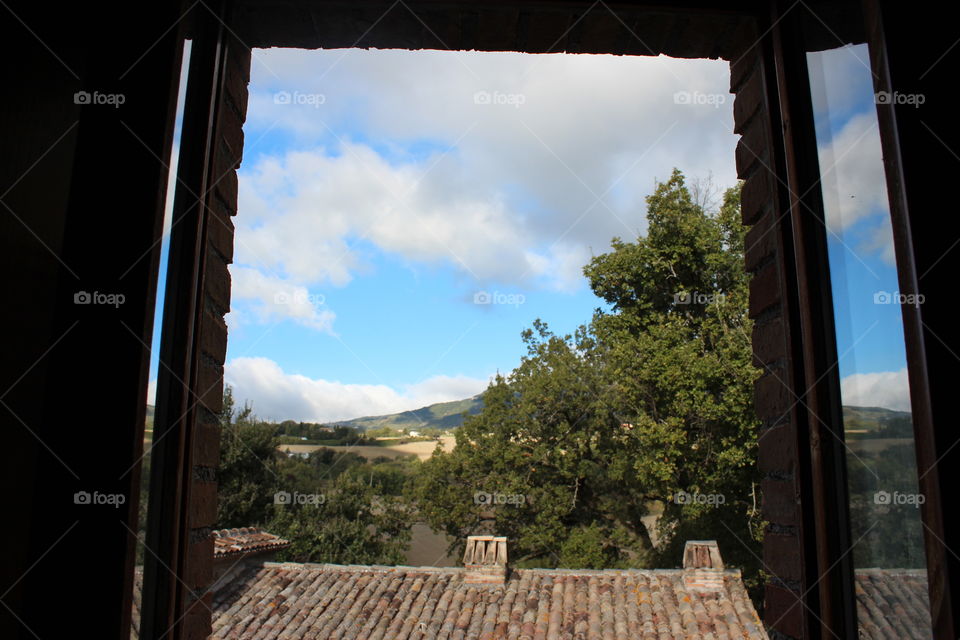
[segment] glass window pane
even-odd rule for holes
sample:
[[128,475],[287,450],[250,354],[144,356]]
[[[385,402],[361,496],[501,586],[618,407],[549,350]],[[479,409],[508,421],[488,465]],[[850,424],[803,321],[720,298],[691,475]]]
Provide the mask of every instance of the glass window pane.
[[847,465],[859,637],[931,638],[920,506],[925,497],[919,492],[904,342],[901,305],[923,303],[899,292],[875,101],[885,99],[874,94],[866,44],[807,53],[814,110],[836,324]]

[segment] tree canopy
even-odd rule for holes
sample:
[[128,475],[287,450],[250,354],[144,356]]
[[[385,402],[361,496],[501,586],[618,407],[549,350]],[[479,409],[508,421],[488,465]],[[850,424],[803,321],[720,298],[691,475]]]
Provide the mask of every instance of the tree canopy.
[[756,577],[761,533],[756,456],[757,423],[752,404],[753,383],[759,372],[752,364],[747,276],[743,270],[743,228],[740,222],[740,186],[727,190],[718,211],[710,212],[696,202],[677,169],[648,199],[647,233],[628,242],[614,237],[611,251],[596,257],[583,269],[594,293],[606,304],[572,335],[557,336],[539,319],[523,335],[528,352],[514,372],[496,378],[483,395],[484,411],[466,418],[451,453],[438,452],[424,465],[413,492],[421,513],[434,526],[462,541],[472,532],[488,530],[511,537],[512,556],[522,564],[556,567],[676,566],[685,539],[717,538],[728,560]]
[[231,387],[224,390],[224,408],[221,416],[218,527],[264,526],[271,532],[292,541],[291,547],[280,551],[280,559],[301,562],[325,562],[349,564],[397,564],[402,562],[410,539],[411,516],[409,507],[399,496],[405,476],[402,462],[370,462],[348,450],[318,449],[304,459],[282,455],[277,447],[282,426],[257,420],[249,403],[236,412]]

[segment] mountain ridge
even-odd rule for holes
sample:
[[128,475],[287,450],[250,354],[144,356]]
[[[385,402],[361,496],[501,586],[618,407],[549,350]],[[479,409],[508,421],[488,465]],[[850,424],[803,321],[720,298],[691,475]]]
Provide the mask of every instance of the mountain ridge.
[[[465,399],[430,404],[417,409],[382,415],[366,416],[328,423],[332,425],[339,425],[355,427],[363,431],[386,427],[401,431],[417,430],[427,428],[446,430],[456,428],[463,424],[463,412],[474,415],[483,409],[482,393]],[[892,428],[906,432],[910,431],[911,412],[877,407],[867,407],[844,405],[843,410],[844,425],[847,430],[855,429],[870,432],[876,432]],[[154,408],[151,404],[147,408],[148,423],[152,423]]]
[[365,431],[386,427],[402,431],[429,428],[444,430],[455,428],[462,425],[464,412],[473,415],[479,413],[483,406],[482,394],[478,394],[469,398],[459,400],[436,403],[417,409],[390,414],[371,416],[364,416],[348,420],[334,422],[330,424],[354,427]]

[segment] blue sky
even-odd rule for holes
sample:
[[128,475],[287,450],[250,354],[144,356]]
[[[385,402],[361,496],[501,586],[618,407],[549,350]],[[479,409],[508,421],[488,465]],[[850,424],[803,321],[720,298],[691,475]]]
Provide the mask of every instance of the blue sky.
[[901,309],[893,300],[899,290],[892,246],[892,234],[868,53],[866,44],[808,54],[822,177],[822,189],[829,232],[828,242],[843,398],[847,404],[876,405],[908,411],[909,403]]
[[[677,166],[691,179],[711,177],[718,191],[735,183],[729,65],[719,61],[504,53],[335,50],[329,51],[267,50],[254,53],[238,213],[226,377],[239,398],[252,400],[256,414],[268,419],[335,420],[415,408],[437,401],[463,398],[482,391],[493,373],[511,371],[525,351],[519,334],[539,316],[562,334],[587,321],[600,302],[590,292],[580,270],[591,256],[607,251],[611,237],[632,238],[645,232],[645,196]],[[877,226],[879,201],[863,199],[874,208],[846,224],[837,223],[831,249],[835,287],[874,291],[893,276]],[[842,375],[896,373],[904,360],[889,341],[899,329],[898,307],[854,304],[837,306],[841,351],[877,319],[878,324],[840,364]],[[867,103],[831,88],[829,117],[821,128],[827,152],[869,125],[858,118]],[[837,162],[839,178],[855,156],[853,152]],[[856,190],[876,186],[855,171]],[[871,151],[858,136],[855,151]],[[882,383],[869,387],[882,397]],[[840,178],[824,186],[837,190]]]

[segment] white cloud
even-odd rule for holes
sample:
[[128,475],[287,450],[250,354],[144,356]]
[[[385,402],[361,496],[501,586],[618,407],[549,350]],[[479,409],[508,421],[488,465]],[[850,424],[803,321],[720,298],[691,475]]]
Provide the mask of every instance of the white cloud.
[[250,399],[255,414],[261,418],[280,421],[288,419],[301,421],[326,422],[350,419],[363,416],[387,414],[420,408],[434,403],[468,398],[482,391],[488,386],[488,381],[464,376],[435,376],[407,386],[399,390],[383,384],[348,384],[286,373],[275,361],[263,357],[249,358],[234,358],[225,365],[225,381],[232,386],[235,399],[240,403]]
[[259,215],[238,219],[236,262],[284,274],[290,281],[344,286],[364,267],[361,257],[349,246],[350,239],[370,241],[385,251],[422,263],[448,262],[481,281],[521,281],[533,278],[571,251],[566,245],[558,245],[544,256],[526,249],[538,241],[508,210],[501,196],[482,197],[448,166],[438,166],[424,176],[424,168],[414,165],[392,166],[367,146],[350,144],[340,148],[341,156],[331,157],[321,152],[291,152],[281,160],[271,159],[245,176],[240,209],[245,210],[248,194],[254,195],[253,210],[258,209],[257,199],[271,203],[272,216],[265,222]]
[[[313,293],[305,287],[277,277],[265,274],[255,269],[231,264],[232,292],[233,299],[248,299],[254,301],[250,311],[261,323],[290,319],[307,327],[333,334],[333,323],[336,317],[334,312],[321,308],[326,303],[323,294]],[[228,324],[236,327],[238,316],[234,311],[228,314]]]
[[[882,156],[867,45],[853,45],[825,51],[807,53],[811,80],[811,89],[818,125],[820,167],[823,174],[822,186],[827,222],[830,230],[842,237],[842,232],[867,217],[877,216],[877,224],[864,232],[855,251],[877,255],[888,264],[894,265],[894,253]],[[854,111],[860,111],[848,120],[839,131],[831,131],[836,120]]]
[[826,116],[832,113],[843,113],[862,106],[865,95],[872,99],[873,92],[872,77],[867,44],[857,44],[807,54],[808,65],[811,83],[811,92],[817,116]]
[[888,265],[895,266],[896,261],[891,220],[890,216],[886,215],[881,218],[880,223],[868,232],[866,240],[863,244],[864,250],[871,252],[878,252],[882,260]]
[[150,380],[148,384],[147,397],[147,404],[155,406],[156,402],[157,379],[155,378]]
[[[297,151],[257,155],[255,132],[241,174],[240,209],[237,219],[237,261],[305,287],[317,284],[344,286],[366,265],[356,245],[361,240],[413,262],[450,264],[482,287],[497,283],[568,290],[584,285],[581,268],[591,252],[604,252],[613,236],[631,238],[646,229],[644,196],[677,165],[690,175],[713,174],[723,187],[734,183],[732,113],[728,66],[725,62],[641,57],[533,55],[510,53],[472,54],[429,51],[320,51],[269,50],[256,52],[247,125],[253,132],[270,130],[295,136]],[[323,95],[320,107],[275,103],[275,93]],[[721,105],[675,103],[676,92],[711,96]],[[494,104],[477,104],[477,92],[485,92]],[[495,104],[499,95],[522,105]]]
[[907,368],[896,371],[880,372],[849,375],[841,380],[841,394],[844,405],[870,407],[881,407],[901,411],[910,411],[909,385],[907,373]]
[[822,187],[828,227],[835,232],[840,233],[865,217],[876,214],[888,215],[888,202],[879,133],[875,111],[871,109],[851,118],[841,130],[826,144],[821,144],[819,150],[822,179]]

